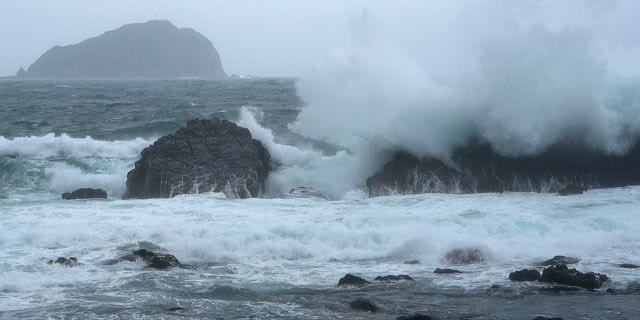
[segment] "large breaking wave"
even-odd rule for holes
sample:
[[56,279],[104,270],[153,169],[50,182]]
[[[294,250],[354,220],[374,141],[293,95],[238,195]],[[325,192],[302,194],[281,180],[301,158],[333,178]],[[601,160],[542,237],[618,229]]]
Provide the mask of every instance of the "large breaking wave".
[[[613,33],[621,31],[606,29],[603,21],[628,18],[616,16],[625,8],[575,2],[557,7],[550,2],[509,4],[501,8],[470,6],[478,10],[461,10],[455,22],[447,21],[433,25],[418,37],[412,39],[417,47],[434,43],[434,39],[446,39],[446,46],[418,55],[388,38],[377,28],[358,28],[351,46],[337,48],[311,66],[298,83],[298,93],[306,104],[290,129],[304,136],[337,145],[345,151],[311,161],[277,156],[284,151],[268,141],[269,150],[284,164],[271,179],[316,183],[324,179],[333,179],[332,191],[338,194],[360,184],[395,151],[404,150],[418,156],[429,156],[449,161],[453,151],[472,143],[487,143],[500,155],[510,157],[534,156],[560,144],[615,155],[625,154],[637,141],[640,134],[640,80],[637,65],[620,60],[638,51],[633,42]],[[560,22],[545,19],[554,15],[553,10],[572,11],[581,17]],[[368,26],[377,24],[366,11],[357,25]],[[596,9],[604,12],[590,20]],[[337,162],[332,170],[327,169],[331,161]],[[513,12],[520,13],[512,18],[504,18]],[[521,10],[529,10],[524,19]]]

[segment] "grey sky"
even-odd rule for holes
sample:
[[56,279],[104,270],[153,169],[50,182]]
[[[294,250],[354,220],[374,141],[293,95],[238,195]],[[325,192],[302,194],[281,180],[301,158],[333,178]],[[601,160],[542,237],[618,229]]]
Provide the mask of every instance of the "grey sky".
[[[513,1],[507,0],[457,1],[400,0],[396,1],[332,0],[305,1],[299,0],[240,0],[218,1],[192,0],[0,0],[0,75],[12,75],[21,67],[27,67],[51,46],[72,44],[128,23],[167,18],[179,27],[192,27],[209,38],[220,52],[224,68],[229,73],[269,76],[298,76],[315,59],[322,57],[327,51],[354,41],[352,31],[355,23],[365,12],[372,17],[374,28],[410,56],[417,56],[424,60],[445,59],[447,55],[433,55],[434,51],[450,50],[453,56],[465,53],[452,49],[470,38],[451,36],[451,29],[460,34],[473,35],[495,21],[497,17],[523,20],[544,18],[546,24],[562,27],[573,24],[586,25],[604,35],[615,47],[624,49],[622,61],[638,62],[640,25],[637,15],[640,10],[640,1],[595,0],[591,1]],[[444,61],[434,61],[434,65],[446,67]]]

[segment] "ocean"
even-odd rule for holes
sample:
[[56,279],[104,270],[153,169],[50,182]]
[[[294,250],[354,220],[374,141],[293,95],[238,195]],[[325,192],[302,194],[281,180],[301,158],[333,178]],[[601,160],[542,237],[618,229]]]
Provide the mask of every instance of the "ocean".
[[[640,263],[640,186],[591,190],[582,195],[566,197],[532,193],[442,194],[403,195],[369,198],[362,178],[381,165],[382,159],[366,162],[372,167],[355,171],[352,156],[339,145],[302,135],[296,122],[306,105],[297,92],[297,79],[270,78],[262,79],[192,80],[90,80],[0,81],[0,319],[390,319],[422,312],[436,319],[532,319],[538,316],[560,316],[566,319],[640,319],[640,269],[620,269],[619,263]],[[139,156],[140,151],[159,137],[183,127],[190,118],[225,118],[247,128],[263,142],[277,162],[267,184],[268,194],[262,199],[227,199],[218,193],[183,195],[168,199],[122,200],[127,174]],[[507,275],[513,271],[531,267],[556,255],[580,257],[577,270],[604,273],[612,279],[596,291],[556,292],[543,289],[550,284],[510,282]],[[153,270],[133,261],[112,265],[104,263],[139,248],[170,253],[195,269]],[[374,282],[364,287],[337,287],[338,280],[348,272],[371,281],[375,276],[407,274],[416,281]],[[451,266],[443,257],[454,248],[478,248],[486,259],[476,264]],[[110,194],[106,200],[62,201],[60,194],[82,187],[102,188]],[[282,192],[299,185],[312,186],[327,194],[330,200],[283,198]],[[373,314],[350,308],[349,303],[358,298],[368,299],[380,308]],[[46,263],[58,257],[77,257],[81,265],[71,268]],[[449,275],[433,274],[436,268],[456,268],[464,273]]]

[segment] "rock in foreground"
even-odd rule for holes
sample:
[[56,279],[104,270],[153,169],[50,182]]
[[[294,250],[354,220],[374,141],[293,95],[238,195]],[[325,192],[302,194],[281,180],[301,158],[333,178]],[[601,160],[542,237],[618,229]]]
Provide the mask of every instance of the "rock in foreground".
[[55,46],[47,51],[25,71],[21,69],[15,76],[22,78],[165,78],[188,77],[225,77],[218,52],[207,38],[190,28],[178,28],[167,20],[155,20],[144,23],[129,24],[73,45]]
[[543,270],[542,276],[540,278],[540,282],[551,282],[563,285],[579,287],[587,289],[595,289],[599,288],[609,279],[606,275],[592,272],[583,273],[574,269],[569,269],[564,263],[559,265],[551,266]]
[[401,316],[395,319],[398,320],[433,320],[433,318],[427,315],[421,314],[416,314],[412,315],[406,316]]
[[238,198],[261,197],[265,189],[264,185],[270,168],[270,155],[266,148],[257,140],[253,139],[248,129],[242,128],[231,122],[215,118],[210,120],[192,120],[187,123],[187,127],[180,129],[176,132],[160,138],[153,144],[142,151],[140,160],[135,163],[135,168],[128,173],[124,199],[139,198],[167,198],[182,194],[210,192],[223,192],[228,198]]
[[440,268],[436,268],[434,271],[435,274],[449,274],[464,273],[461,271],[456,269]]
[[107,192],[101,189],[86,188],[82,188],[74,191],[70,193],[62,193],[62,199],[66,200],[87,199],[107,199]]

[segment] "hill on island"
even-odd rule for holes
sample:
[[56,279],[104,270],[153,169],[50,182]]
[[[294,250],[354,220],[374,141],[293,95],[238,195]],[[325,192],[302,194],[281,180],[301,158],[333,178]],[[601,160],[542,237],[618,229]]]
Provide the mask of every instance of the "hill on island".
[[221,64],[219,54],[209,39],[191,28],[178,28],[167,20],[153,20],[145,23],[128,24],[93,38],[88,39],[76,44],[64,46],[55,46],[47,51],[25,71],[22,67],[15,77],[26,78],[154,78],[199,77],[206,78],[226,76]]

